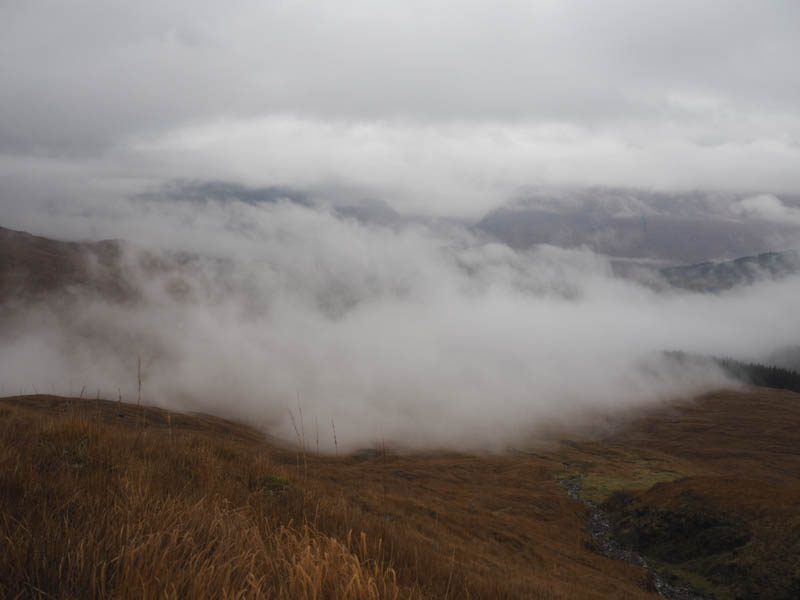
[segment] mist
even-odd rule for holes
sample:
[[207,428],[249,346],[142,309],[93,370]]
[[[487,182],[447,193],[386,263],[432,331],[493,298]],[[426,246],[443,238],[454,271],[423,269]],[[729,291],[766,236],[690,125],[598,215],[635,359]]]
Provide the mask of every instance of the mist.
[[506,448],[551,427],[578,426],[733,384],[711,365],[675,365],[665,350],[754,360],[799,342],[800,323],[794,318],[799,278],[769,279],[711,295],[675,290],[651,272],[637,279],[615,275],[622,259],[629,274],[641,267],[727,259],[800,246],[800,70],[797,2],[583,1],[393,3],[357,0],[340,3],[238,1],[222,6],[142,1],[134,7],[94,0],[72,3],[7,0],[0,5],[0,226],[62,240],[122,240],[113,295],[74,286],[35,300],[21,294],[0,305],[0,393],[40,392],[136,399],[138,360],[142,361],[143,401],[176,409],[205,411],[240,419],[286,439],[295,437],[290,416],[320,433],[320,445],[330,451],[333,420],[341,448],[384,441],[409,447]]
[[234,200],[198,202],[138,198],[109,208],[104,215],[61,217],[60,227],[80,227],[125,240],[121,272],[132,293],[122,301],[74,290],[71,297],[13,306],[14,318],[4,323],[4,342],[0,351],[0,381],[6,394],[33,391],[92,395],[135,401],[138,357],[142,360],[143,401],[175,409],[204,411],[240,419],[286,439],[295,437],[290,421],[302,412],[306,433],[319,428],[321,449],[332,450],[332,420],[342,449],[384,441],[407,447],[502,448],[531,441],[538,431],[553,427],[577,427],[599,417],[625,416],[642,408],[734,384],[711,366],[680,367],[661,354],[665,349],[750,359],[797,342],[800,331],[795,315],[800,277],[764,282],[716,295],[660,290],[614,276],[608,260],[585,249],[568,250],[544,246],[520,252],[459,227],[416,225],[385,227],[339,217],[332,210],[285,201],[252,204]]
[[[638,1],[589,2],[584,0],[511,2],[501,7],[483,0],[397,3],[355,0],[324,7],[318,2],[258,2],[239,0],[223,7],[178,1],[169,4],[144,1],[132,7],[93,0],[75,3],[5,0],[0,7],[0,70],[4,73],[0,109],[0,209],[69,200],[115,201],[169,180],[202,178],[330,191],[338,187],[383,200],[399,211],[476,219],[528,186],[629,186],[670,191],[699,190],[800,194],[800,116],[798,5],[792,1]],[[764,203],[747,210],[775,213]]]

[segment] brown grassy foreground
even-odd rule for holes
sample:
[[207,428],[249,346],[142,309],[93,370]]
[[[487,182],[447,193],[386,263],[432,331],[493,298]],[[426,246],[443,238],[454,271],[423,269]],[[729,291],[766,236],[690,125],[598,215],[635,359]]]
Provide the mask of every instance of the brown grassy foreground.
[[479,457],[458,455],[353,457],[309,457],[307,476],[296,464],[296,456],[248,428],[208,416],[167,415],[158,409],[146,408],[146,427],[137,407],[123,404],[121,418],[116,403],[34,396],[0,400],[0,597],[121,598],[159,597],[382,598],[643,598],[642,570],[610,561],[592,551],[583,527],[584,507],[566,497],[553,475],[562,466],[545,459],[516,456]]
[[269,459],[251,432],[224,424],[200,434],[182,434],[179,420],[171,438],[167,429],[108,426],[87,403],[63,417],[44,418],[28,410],[4,406],[0,444],[1,493],[0,536],[0,596],[84,598],[112,597],[227,598],[315,598],[320,597],[369,598],[398,597],[394,572],[381,562],[380,552],[361,535],[334,538],[319,531],[304,514],[304,498],[292,489],[271,497],[284,486]]
[[649,412],[610,435],[563,444],[556,454],[570,465],[569,472],[584,473],[584,495],[596,502],[604,502],[618,524],[617,535],[646,554],[651,564],[668,577],[677,576],[717,599],[760,598],[795,600],[800,597],[800,393],[752,388],[739,392],[719,392],[700,399]]
[[[309,456],[306,469],[295,452],[242,425],[209,416],[168,414],[162,410],[101,401],[35,396],[0,399],[0,597],[119,598],[148,597],[341,598],[653,598],[645,570],[605,558],[597,552],[585,527],[586,507],[569,499],[558,479],[577,472],[585,474],[585,493],[600,502],[625,489],[621,532],[634,543],[647,542],[659,565],[722,597],[789,598],[800,563],[800,395],[777,391],[754,390],[715,394],[690,404],[657,410],[601,436],[571,436],[530,453],[496,455],[363,453],[345,457]],[[670,523],[692,524],[699,505],[705,515],[724,515],[718,528],[668,537]],[[693,555],[696,546],[708,549],[710,540],[722,553]]]

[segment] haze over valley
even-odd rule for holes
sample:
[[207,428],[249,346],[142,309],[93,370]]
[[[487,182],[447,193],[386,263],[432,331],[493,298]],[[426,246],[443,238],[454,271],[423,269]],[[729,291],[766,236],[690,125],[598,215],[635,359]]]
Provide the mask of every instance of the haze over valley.
[[450,2],[236,0],[232,3],[5,0],[0,4],[0,598],[632,598],[800,598],[799,454],[800,358],[800,3],[779,0]]
[[[179,199],[173,187],[170,194],[143,196],[105,205],[105,215],[54,216],[50,222],[67,229],[79,222],[112,235],[116,241],[67,245],[5,232],[4,241],[5,339],[1,379],[8,393],[38,389],[69,395],[84,388],[108,397],[136,394],[138,359],[143,360],[144,396],[149,402],[176,409],[201,410],[242,419],[291,439],[290,411],[302,410],[307,418],[338,423],[340,441],[352,448],[386,439],[408,446],[499,448],[525,440],[538,428],[586,421],[732,384],[714,368],[678,369],[661,353],[672,350],[758,362],[800,340],[800,326],[793,317],[800,278],[789,268],[776,277],[767,270],[716,295],[671,287],[658,270],[635,271],[635,278],[617,275],[610,257],[591,251],[588,241],[567,249],[543,243],[517,250],[474,227],[439,221],[398,220],[385,224],[338,214],[336,209],[291,197],[234,187],[232,192]],[[327,427],[321,444],[329,450],[333,439]]]

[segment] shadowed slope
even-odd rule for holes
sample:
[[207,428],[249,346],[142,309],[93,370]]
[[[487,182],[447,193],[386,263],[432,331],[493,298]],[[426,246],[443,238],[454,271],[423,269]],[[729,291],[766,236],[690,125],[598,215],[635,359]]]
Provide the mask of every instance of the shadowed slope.
[[30,298],[42,298],[49,294],[74,287],[79,287],[118,300],[126,297],[131,293],[120,274],[121,242],[111,240],[95,242],[71,242],[54,240],[0,227],[0,301],[20,295]]

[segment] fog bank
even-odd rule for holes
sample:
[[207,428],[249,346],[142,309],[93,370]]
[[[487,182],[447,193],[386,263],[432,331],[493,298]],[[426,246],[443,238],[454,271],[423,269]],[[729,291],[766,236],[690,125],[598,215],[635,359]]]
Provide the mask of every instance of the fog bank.
[[[307,439],[318,426],[321,448],[332,449],[331,420],[335,422],[340,450],[384,440],[414,447],[500,448],[527,440],[543,425],[575,423],[697,393],[730,383],[716,370],[679,368],[662,357],[666,349],[751,359],[800,339],[800,324],[795,317],[800,278],[766,282],[716,295],[661,292],[613,276],[607,260],[586,250],[569,251],[546,246],[523,252],[478,237],[462,229],[414,225],[388,228],[340,218],[330,211],[287,201],[250,204],[238,201],[183,202],[140,199],[105,206],[106,211],[61,217],[49,227],[88,231],[127,240],[122,272],[137,294],[123,303],[77,292],[78,301],[6,306],[15,316],[3,322],[4,343],[0,349],[0,383],[5,394],[33,391],[78,394],[85,385],[88,394],[135,400],[137,355],[142,359],[144,401],[177,409],[206,411],[241,419],[290,439],[294,437],[289,414],[302,411]],[[151,267],[142,267],[141,252],[147,251]]]

